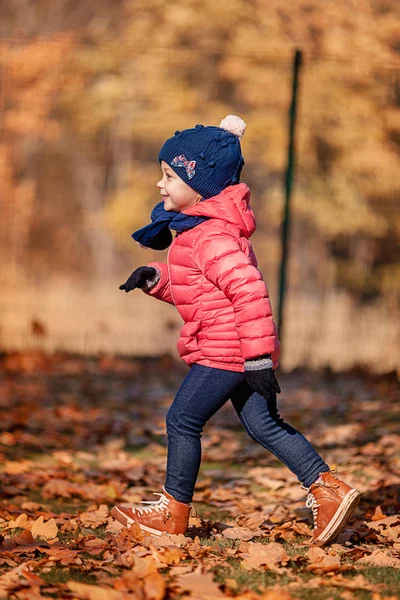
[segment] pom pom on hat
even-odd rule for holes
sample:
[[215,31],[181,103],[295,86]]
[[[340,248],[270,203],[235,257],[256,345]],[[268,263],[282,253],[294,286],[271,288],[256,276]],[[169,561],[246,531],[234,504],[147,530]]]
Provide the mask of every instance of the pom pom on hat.
[[228,115],[221,121],[219,127],[226,130],[235,135],[240,139],[242,138],[245,132],[246,128],[246,123],[239,117],[235,115]]

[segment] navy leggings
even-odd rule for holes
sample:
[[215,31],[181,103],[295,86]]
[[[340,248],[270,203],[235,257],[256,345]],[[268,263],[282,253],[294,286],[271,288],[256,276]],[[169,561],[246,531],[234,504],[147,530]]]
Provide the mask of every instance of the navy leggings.
[[183,382],[169,410],[167,417],[168,453],[165,490],[177,500],[186,503],[191,502],[201,460],[201,436],[203,428],[207,421],[230,399],[239,417],[249,436],[271,452],[293,472],[304,486],[308,487],[317,479],[320,472],[329,470],[328,466],[304,436],[282,420],[278,412],[276,400],[270,404],[260,395],[253,392],[246,382],[244,374],[194,364]]

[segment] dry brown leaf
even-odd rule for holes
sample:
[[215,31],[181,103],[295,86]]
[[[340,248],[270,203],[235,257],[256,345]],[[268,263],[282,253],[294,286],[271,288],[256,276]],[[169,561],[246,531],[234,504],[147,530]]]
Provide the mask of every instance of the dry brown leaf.
[[379,505],[377,506],[376,507],[374,513],[371,519],[373,521],[379,521],[386,518],[387,515],[386,515],[383,513],[380,505]]
[[38,550],[42,553],[46,554],[53,560],[58,562],[63,566],[71,564],[76,564],[81,565],[83,560],[79,558],[79,551],[66,548],[59,548],[55,547],[51,548],[47,548],[39,547]]
[[248,541],[263,534],[260,530],[252,530],[242,527],[228,527],[222,531],[223,537],[227,539],[239,539],[244,541]]
[[28,589],[22,590],[21,590],[14,592],[14,595],[17,600],[48,600],[49,596],[44,596],[40,594],[40,587],[38,586],[33,586]]
[[163,600],[166,590],[166,585],[164,579],[160,573],[156,572],[149,575],[144,578],[144,588],[145,596],[146,600]]
[[362,589],[370,591],[376,591],[378,592],[387,586],[384,584],[373,584],[368,581],[364,576],[360,574],[351,579],[349,579],[340,574],[336,574],[328,578],[319,578],[319,585],[327,586],[331,586],[343,587],[343,588],[356,590],[357,589]]
[[373,550],[372,554],[363,557],[356,561],[358,563],[366,564],[370,565],[387,567],[400,568],[400,559],[390,555],[390,552],[387,550],[378,549]]
[[109,515],[109,510],[107,505],[101,504],[98,509],[93,511],[83,512],[79,514],[79,518],[82,523],[84,527],[96,528],[106,523],[108,519]]
[[266,590],[258,594],[249,591],[239,595],[235,596],[235,600],[296,600],[283,588],[275,588],[270,590]]
[[187,544],[192,542],[192,538],[186,537],[182,534],[175,534],[167,535],[169,534],[164,534],[160,536],[150,536],[151,544],[158,549],[165,546],[171,546],[185,547]]
[[221,591],[217,584],[213,580],[213,575],[210,573],[203,573],[200,564],[194,573],[178,577],[176,584],[183,591],[190,592],[191,600],[219,600],[225,598],[225,596]]
[[125,529],[124,525],[123,525],[118,521],[116,519],[110,518],[107,520],[108,523],[106,527],[106,532],[112,534],[112,535],[116,535]]
[[53,518],[46,522],[45,523],[42,515],[33,523],[31,531],[33,538],[39,538],[49,540],[53,539],[57,536],[58,528]]
[[311,547],[307,554],[311,564],[307,566],[307,570],[319,573],[320,572],[325,573],[339,571],[341,566],[340,556],[336,554],[332,555],[325,552],[320,548]]
[[26,472],[31,468],[32,462],[28,460],[22,461],[7,461],[3,467],[3,471],[5,474],[16,475],[21,474]]
[[400,542],[400,515],[392,515],[394,516],[387,517],[375,522],[372,521],[367,523],[367,526],[371,529],[375,530],[380,535],[392,542]]
[[250,543],[247,554],[244,555],[244,559],[241,564],[243,568],[248,570],[253,569],[258,569],[263,566],[275,570],[278,564],[286,564],[290,560],[288,554],[281,544],[274,542],[267,544]]
[[312,531],[308,525],[306,523],[302,522],[294,522],[291,527],[292,530],[300,535],[312,536]]
[[176,546],[162,547],[161,549],[157,550],[154,546],[150,546],[150,548],[154,557],[161,562],[167,565],[172,565],[177,564],[186,557],[186,553],[183,550]]
[[24,546],[29,545],[34,543],[34,540],[32,534],[30,530],[24,530],[21,534],[11,538],[10,539],[11,542],[21,546]]
[[179,576],[190,573],[194,570],[193,568],[193,564],[185,564],[187,565],[172,566],[169,571],[169,576],[172,577]]
[[81,539],[80,544],[83,550],[95,556],[101,553],[107,545],[106,541],[93,535],[88,535],[90,536],[85,536]]
[[132,572],[140,578],[144,578],[148,576],[157,572],[159,568],[163,568],[163,564],[150,555],[144,556],[134,555],[134,563],[132,567]]
[[264,522],[265,518],[263,514],[259,512],[257,512],[247,515],[242,515],[236,518],[236,521],[239,527],[241,527],[252,530],[258,530],[260,526]]
[[109,588],[86,584],[74,581],[68,581],[66,584],[69,589],[74,593],[75,597],[81,600],[127,600],[123,593],[113,589]]
[[[35,561],[29,560],[8,571],[0,576],[0,598],[8,598],[7,592],[13,590],[29,585],[29,587],[33,583],[43,583],[45,582],[33,574],[30,570],[34,565]],[[34,582],[30,576],[32,575],[37,579]]]
[[28,517],[24,512],[17,517],[17,519],[9,521],[7,525],[3,527],[3,530],[7,530],[17,528],[27,529],[31,529],[33,521],[30,519],[28,519]]

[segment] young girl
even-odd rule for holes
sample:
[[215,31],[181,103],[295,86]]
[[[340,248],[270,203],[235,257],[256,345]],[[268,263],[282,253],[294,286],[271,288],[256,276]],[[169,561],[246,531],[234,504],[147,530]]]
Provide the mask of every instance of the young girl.
[[[250,206],[250,191],[247,185],[239,182],[244,162],[239,144],[247,125],[238,116],[228,115],[218,127],[198,125],[194,128],[176,132],[162,147],[159,154],[162,176],[158,184],[162,201],[153,209],[151,223],[131,236],[142,246],[160,250],[170,247],[166,263],[157,262],[137,268],[120,288],[128,292],[139,287],[147,294],[176,306],[184,322],[178,345],[180,356],[191,367],[167,414],[168,455],[165,485],[159,499],[138,507],[117,506],[112,509],[112,515],[128,528],[134,521],[145,531],[158,535],[183,533],[187,530],[192,498],[201,460],[201,433],[207,421],[230,399],[239,418],[250,437],[274,454],[295,474],[308,492],[307,505],[313,511],[314,527],[312,543],[322,545],[332,541],[343,528],[358,504],[360,493],[337,478],[304,436],[283,421],[278,413],[276,395],[281,391],[275,376],[280,348],[268,293],[249,239],[256,229],[254,214]],[[174,240],[170,230],[177,232]]]

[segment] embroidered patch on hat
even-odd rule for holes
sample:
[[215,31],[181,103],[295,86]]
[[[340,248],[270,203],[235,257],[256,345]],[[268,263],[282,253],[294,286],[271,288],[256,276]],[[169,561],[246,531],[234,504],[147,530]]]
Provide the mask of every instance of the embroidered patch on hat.
[[195,174],[196,160],[188,161],[183,153],[182,155],[177,156],[172,160],[171,165],[179,167],[184,167],[186,171],[188,179],[192,179]]

